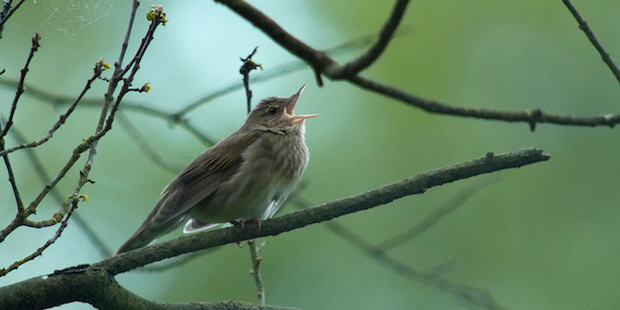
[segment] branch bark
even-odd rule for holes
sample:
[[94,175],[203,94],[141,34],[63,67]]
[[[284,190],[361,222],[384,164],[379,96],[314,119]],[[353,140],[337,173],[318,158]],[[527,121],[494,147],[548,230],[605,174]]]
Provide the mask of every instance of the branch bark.
[[424,193],[427,189],[466,178],[510,168],[515,168],[546,160],[551,157],[540,149],[528,148],[514,152],[496,155],[489,153],[485,156],[474,160],[422,173],[402,181],[381,187],[350,197],[326,203],[262,222],[261,230],[251,224],[244,227],[234,227],[185,236],[166,242],[128,252],[112,257],[91,265],[78,266],[47,276],[35,278],[0,288],[0,303],[4,309],[40,309],[76,301],[86,302],[102,309],[202,309],[200,308],[184,308],[190,305],[174,305],[154,303],[134,295],[117,284],[112,277],[116,275],[165,259],[218,246],[261,237],[272,236],[299,228],[388,203],[405,196]]
[[3,310],[24,310],[45,309],[73,302],[81,302],[88,303],[100,310],[116,310],[120,309],[127,310],[140,309],[163,310],[242,310],[259,309],[282,310],[294,310],[292,308],[261,306],[238,302],[190,303],[182,304],[160,303],[147,300],[132,293],[121,286],[102,268],[85,268],[85,266],[77,266],[72,268],[66,269],[47,276],[34,278],[9,286],[0,289],[0,303]]

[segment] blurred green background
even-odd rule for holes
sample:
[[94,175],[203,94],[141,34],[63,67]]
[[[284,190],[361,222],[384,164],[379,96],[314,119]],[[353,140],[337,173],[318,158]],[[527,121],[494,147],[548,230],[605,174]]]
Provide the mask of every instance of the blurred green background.
[[[312,154],[300,196],[316,204],[348,196],[425,171],[476,158],[488,152],[502,153],[536,145],[553,156],[548,162],[497,173],[498,178],[424,234],[388,252],[402,264],[427,270],[439,266],[444,277],[488,292],[500,304],[511,309],[616,309],[620,307],[620,211],[618,129],[565,127],[543,124],[530,133],[528,125],[433,115],[342,82],[327,81],[323,89],[315,85],[312,71],[307,68],[252,85],[255,101],[267,96],[288,96],[305,83],[310,83],[297,107],[298,113],[320,113],[322,117],[307,121],[307,143]],[[588,116],[618,113],[619,87],[617,82],[560,1],[445,1],[412,1],[403,22],[404,33],[395,38],[381,58],[364,75],[417,95],[460,106],[513,110],[537,108],[556,114]],[[154,90],[147,94],[131,93],[125,99],[172,113],[202,97],[234,83],[241,83],[239,59],[260,46],[254,59],[266,69],[252,74],[255,78],[297,60],[227,8],[209,1],[165,1],[141,3],[129,51],[132,55],[148,25],[144,17],[151,4],[162,4],[170,22],[158,29],[136,77],[136,87],[148,81]],[[437,288],[410,280],[371,258],[320,224],[270,238],[262,253],[268,304],[313,309],[470,309],[475,307]],[[102,57],[111,64],[117,59],[129,15],[130,1],[38,1],[27,1],[6,24],[0,44],[0,67],[7,70],[0,81],[17,80],[36,30],[42,35],[41,47],[30,67],[27,83],[57,95],[77,95],[91,74],[95,62]],[[119,123],[101,142],[90,178],[97,182],[83,189],[90,199],[77,210],[111,250],[117,248],[139,226],[174,173],[155,166]],[[256,302],[248,250],[229,245],[178,267],[161,272],[138,270],[117,277],[121,284],[144,298],[173,302],[242,300]],[[251,2],[290,32],[316,49],[325,49],[378,31],[391,11],[392,1],[264,1]],[[426,214],[469,187],[476,180],[465,180],[336,220],[374,245],[411,227]],[[104,259],[79,227],[71,223],[62,237],[39,258],[0,279],[1,286],[78,264]],[[195,137],[169,122],[127,110],[124,114],[166,161],[183,167],[206,148]],[[241,89],[198,108],[188,116],[192,125],[217,141],[235,130],[245,120],[245,96]],[[56,175],[76,145],[93,132],[98,110],[82,106],[50,142],[36,149],[50,175]],[[573,1],[613,58],[620,62],[620,1]],[[30,140],[43,137],[65,107],[24,94],[14,124]],[[29,254],[51,237],[56,228],[39,230],[17,229],[0,247],[0,266],[4,267]],[[23,151],[11,155],[23,198],[30,202],[42,186]],[[0,226],[7,226],[16,210],[5,170],[0,169]],[[0,85],[0,110],[6,118],[15,89]],[[85,155],[59,186],[64,196],[72,190]],[[49,197],[38,209],[37,219],[47,219],[59,206]],[[102,99],[106,86],[101,80],[89,93],[89,98]],[[361,53],[362,49],[336,56],[342,63]],[[60,309],[90,309],[86,304],[71,304]],[[296,211],[290,204],[280,214]],[[179,230],[165,240],[180,235]]]

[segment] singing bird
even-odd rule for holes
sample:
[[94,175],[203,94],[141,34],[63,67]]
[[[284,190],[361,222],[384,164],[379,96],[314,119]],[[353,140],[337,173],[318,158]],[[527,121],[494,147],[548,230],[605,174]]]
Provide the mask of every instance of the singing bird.
[[305,120],[320,115],[295,115],[294,107],[306,84],[289,98],[269,97],[260,101],[249,114],[244,124],[235,132],[209,149],[199,156],[164,188],[156,205],[134,235],[119,248],[117,254],[145,246],[161,236],[185,223],[184,233],[203,230],[221,223],[242,223],[270,218],[277,211],[288,196],[308,164],[309,153],[304,140],[305,128]]

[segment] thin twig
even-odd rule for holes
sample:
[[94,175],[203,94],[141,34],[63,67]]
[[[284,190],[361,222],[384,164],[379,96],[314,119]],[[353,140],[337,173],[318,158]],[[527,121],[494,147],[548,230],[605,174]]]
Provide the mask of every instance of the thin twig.
[[41,36],[36,32],[35,35],[32,39],[32,43],[30,51],[26,63],[22,69],[16,92],[11,108],[8,118],[4,127],[0,133],[0,139],[4,138],[10,129],[13,123],[13,120],[19,99],[24,91],[24,83],[26,75],[29,70],[30,63],[33,58],[34,54],[40,46],[40,42]]
[[610,56],[603,47],[598,40],[590,28],[587,23],[581,16],[577,10],[569,0],[562,0],[562,1],[578,23],[580,29],[584,32],[586,36],[599,53],[603,61],[608,67],[611,71],[619,83],[620,81],[620,71],[613,61]]
[[[157,26],[165,21],[165,15],[160,11],[153,19],[141,46],[133,60],[134,64],[130,74],[125,78],[116,74],[121,71],[120,66],[116,66],[115,72],[109,82],[108,90],[105,95],[105,102],[102,108],[100,119],[94,135],[90,136],[74,149],[72,155],[67,162],[54,179],[43,188],[39,194],[20,215],[15,218],[7,227],[0,232],[0,242],[4,240],[6,236],[20,226],[24,225],[32,227],[43,227],[53,225],[61,221],[70,208],[65,202],[62,209],[54,215],[51,219],[42,221],[31,221],[26,218],[35,212],[37,207],[45,196],[61,181],[81,156],[83,152],[89,151],[88,157],[80,174],[77,184],[73,192],[72,197],[78,196],[83,186],[87,183],[92,181],[88,178],[96,153],[96,147],[98,142],[107,132],[111,130],[115,114],[122,99],[125,94],[130,91],[130,86],[137,71],[141,60],[147,47],[153,38],[153,34]],[[113,94],[119,81],[123,81],[123,85],[113,105],[109,106],[114,101]],[[136,10],[137,1],[134,1],[134,10],[131,11],[135,14]],[[130,24],[131,25],[133,21],[133,16]],[[122,60],[121,56],[118,60]]]
[[251,273],[255,281],[256,286],[258,291],[257,296],[259,306],[265,304],[265,288],[261,273],[260,266],[262,259],[260,252],[266,243],[264,241],[261,245],[257,245],[255,239],[253,239],[248,241],[248,248],[250,249],[251,259],[252,266]]
[[[255,239],[250,239],[248,243],[252,265],[251,273],[255,281],[258,293],[257,294],[258,303],[261,305],[265,305],[265,288],[260,269],[260,264],[262,259],[260,256],[260,249],[264,246],[265,242],[259,246],[257,246]],[[250,54],[245,58],[241,58],[243,64],[241,67],[239,72],[243,75],[243,84],[245,89],[247,106],[247,113],[249,114],[251,110],[251,104],[252,92],[250,88],[250,74],[252,70],[256,70],[259,66],[262,70],[261,64],[256,64],[251,58],[256,54],[258,47],[255,47],[251,54]],[[260,228],[260,223],[258,227]]]
[[114,71],[108,83],[108,88],[104,96],[104,102],[97,125],[96,132],[100,132],[105,124],[105,120],[109,110],[110,105],[114,102],[114,93],[119,83],[124,75],[122,65],[129,42],[135,18],[140,1],[134,0],[132,2],[132,9],[130,13],[129,22],[125,36],[122,45],[118,60],[114,63]]
[[461,206],[470,198],[472,197],[482,189],[490,184],[494,181],[494,179],[485,178],[479,179],[462,190],[446,203],[434,209],[411,228],[404,232],[382,242],[376,247],[381,251],[387,251],[396,247],[419,236],[433,226],[447,215]]
[[[189,120],[178,117],[175,113],[171,113],[134,102],[128,101],[124,101],[123,105],[119,107],[120,109],[130,111],[172,122],[188,132],[194,136],[206,146],[211,146],[217,142],[198,130],[195,126],[191,124]],[[74,101],[74,97],[55,94],[39,88],[35,86],[27,85],[26,87],[29,91],[25,94],[53,104],[60,104],[64,105],[69,104]],[[101,99],[97,98],[85,98],[80,101],[80,106],[101,109]],[[9,81],[1,80],[0,85],[11,87],[15,87],[18,83],[14,81]],[[237,82],[236,88],[240,87]]]
[[[388,256],[387,251],[403,242],[413,239],[424,231],[432,226],[439,220],[462,204],[465,200],[490,183],[489,178],[485,178],[478,182],[475,182],[462,191],[447,203],[436,209],[412,228],[404,233],[397,236],[382,243],[378,246],[373,245],[356,233],[336,221],[325,222],[324,225],[334,233],[355,246],[360,250],[384,265],[394,270],[397,274],[416,281],[434,286],[442,290],[452,294],[472,305],[480,306],[490,309],[503,309],[488,293],[479,289],[462,285],[441,277],[436,273],[417,269],[406,265]],[[313,205],[301,197],[295,196],[291,201],[301,209],[304,209]]]
[[[114,104],[111,109],[102,131],[109,131],[112,127],[115,115],[124,96],[132,89],[130,88],[136,73],[140,68],[140,63],[148,47],[154,38],[154,33],[158,26],[166,22],[165,15],[161,6],[152,6],[152,10],[146,15],[151,17],[151,23],[145,35],[141,41],[140,47],[131,61],[131,71],[127,77],[122,79],[123,84]],[[123,75],[128,71],[129,66],[122,70]],[[120,82],[122,76],[118,76],[116,83]],[[117,73],[115,69],[115,78]],[[111,94],[108,95],[111,99]]]
[[[118,59],[115,64],[115,75],[121,67],[129,44],[129,39],[130,39],[133,26],[138,8],[140,4],[139,1],[134,0],[132,3],[132,8],[130,13],[129,22],[121,48]],[[120,71],[117,73],[121,76],[125,74]],[[125,68],[128,69],[129,67]]]
[[15,262],[7,268],[0,269],[0,277],[4,276],[8,273],[18,268],[25,263],[34,259],[37,257],[42,255],[43,251],[53,244],[61,235],[64,230],[67,226],[70,218],[73,213],[77,208],[80,197],[72,197],[71,207],[66,216],[57,230],[53,237],[47,241],[44,245],[39,248],[34,252],[23,259]]
[[409,0],[398,0],[393,9],[392,14],[380,32],[378,40],[367,52],[356,59],[342,66],[341,70],[338,74],[343,77],[349,76],[360,72],[375,62],[383,52],[391,40],[403,17],[408,5]]
[[[35,213],[40,202],[55,186],[60,181],[79,159],[81,153],[89,149],[104,133],[96,137],[92,136],[74,149],[73,154],[65,166],[61,170],[54,180],[47,184],[35,199],[23,211],[18,213],[12,222],[0,232],[0,243],[13,231],[18,227],[24,225],[26,226],[40,228],[55,225],[61,221],[69,210],[68,208],[64,208],[55,213],[49,220],[33,221],[27,219],[31,214]],[[74,102],[65,115],[66,117],[61,116],[59,121],[54,126],[57,130],[71,113],[79,101],[79,99]],[[95,74],[92,80],[94,81],[99,75],[103,69],[103,62],[99,61],[95,67]],[[87,84],[80,95],[80,98],[90,87],[90,83]]]
[[[17,212],[17,216],[22,216],[24,212],[24,206],[15,178],[13,171],[12,165],[9,158],[8,154],[3,154],[2,156],[4,161],[7,172],[9,182],[11,185],[13,191],[13,195],[16,201]],[[0,137],[0,153],[5,150],[4,143],[5,139]],[[2,120],[0,120],[0,131],[2,128]]]
[[[450,293],[463,300],[469,304],[487,309],[504,309],[504,307],[495,302],[490,294],[480,289],[463,285],[442,277],[434,273],[411,267],[404,264],[389,256],[386,251],[379,247],[373,245],[357,234],[343,225],[335,221],[332,221],[323,223],[327,228],[372,258],[378,261],[385,266],[393,270],[399,275],[403,276],[411,280],[433,286],[443,291]],[[302,209],[310,205],[307,202],[299,198],[296,202]]]
[[175,173],[179,173],[184,167],[180,165],[166,161],[148,141],[138,130],[126,116],[122,113],[118,113],[117,120],[120,121],[121,126],[128,135],[136,144],[141,151],[154,163],[158,166],[167,171]]
[[249,114],[251,110],[251,106],[252,92],[249,85],[250,72],[259,68],[263,69],[262,65],[255,63],[251,58],[256,54],[258,47],[255,47],[253,51],[245,58],[240,58],[243,63],[241,67],[239,72],[243,75],[243,84],[246,92],[247,112]]
[[24,143],[8,149],[0,151],[0,156],[22,149],[27,148],[31,148],[39,146],[51,139],[54,133],[64,124],[67,119],[75,109],[77,105],[83,97],[91,87],[93,82],[100,77],[102,72],[106,69],[103,64],[103,60],[101,60],[96,63],[93,76],[89,79],[79,95],[70,105],[66,112],[60,115],[58,120],[52,127],[48,132],[46,136],[39,140],[28,143]]
[[16,7],[11,8],[12,0],[5,0],[4,2],[3,0],[3,5],[2,12],[0,12],[0,38],[2,38],[2,34],[4,27],[5,22],[9,19],[12,15],[25,1],[26,0],[21,0],[14,6]]

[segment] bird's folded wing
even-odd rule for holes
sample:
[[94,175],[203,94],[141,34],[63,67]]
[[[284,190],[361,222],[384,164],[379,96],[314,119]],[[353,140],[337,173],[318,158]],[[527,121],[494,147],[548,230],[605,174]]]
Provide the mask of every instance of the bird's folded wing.
[[[168,209],[159,211],[166,214],[170,219],[174,218],[186,212],[191,208],[211,195],[221,186],[221,184],[227,181],[236,173],[243,161],[242,155],[246,148],[255,142],[258,137],[258,132],[245,132],[247,133],[234,134],[223,140],[199,156],[166,187],[162,193],[162,199],[169,195],[172,201],[163,204],[162,207]],[[174,191],[174,193],[168,193],[168,191]]]

